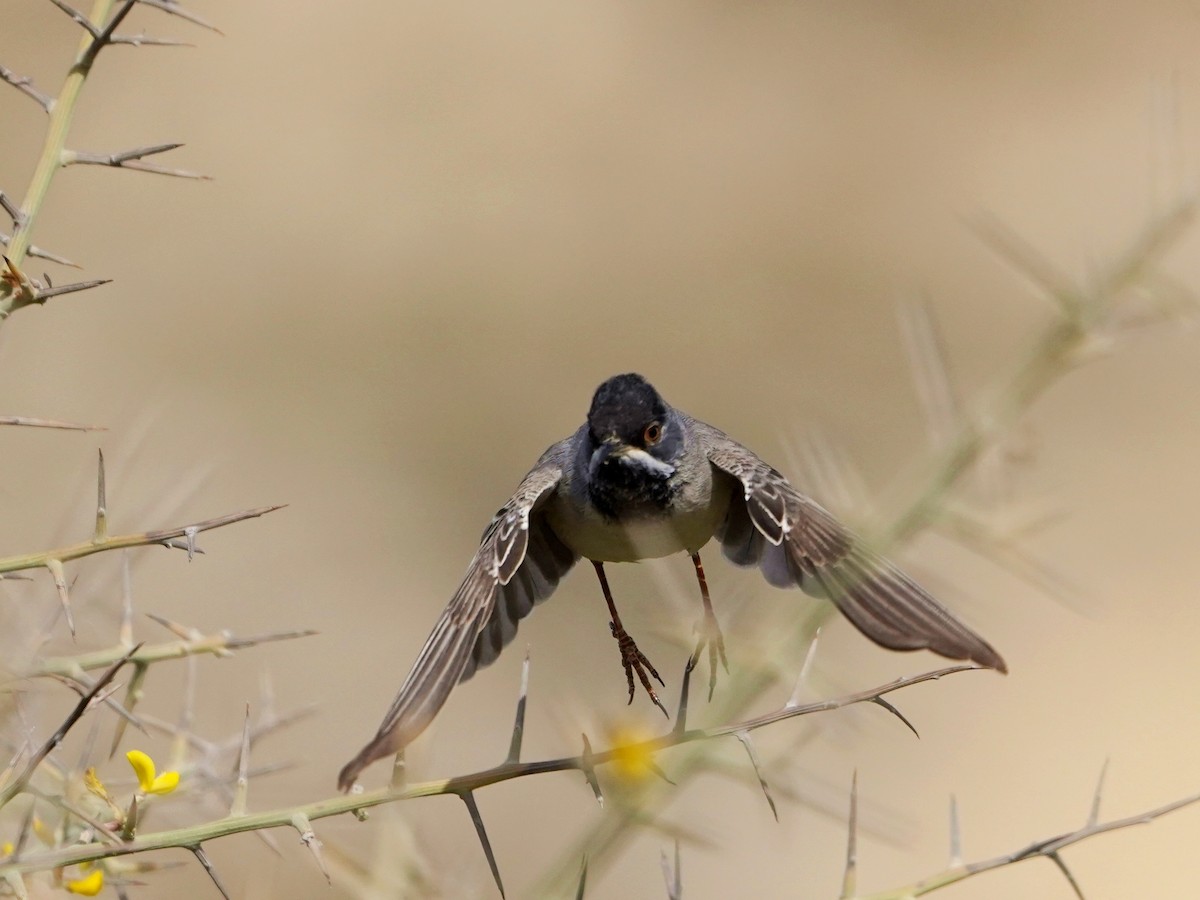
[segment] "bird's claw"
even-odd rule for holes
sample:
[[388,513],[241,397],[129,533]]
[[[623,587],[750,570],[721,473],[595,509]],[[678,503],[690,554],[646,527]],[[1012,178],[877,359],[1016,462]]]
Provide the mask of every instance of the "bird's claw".
[[627,681],[629,696],[629,703],[632,704],[635,694],[634,672],[636,672],[640,681],[653,703],[669,718],[669,714],[661,702],[650,681],[650,675],[665,687],[665,683],[648,659],[640,650],[633,639],[625,630],[614,623],[610,623],[610,631],[618,643],[621,653],[623,666]]

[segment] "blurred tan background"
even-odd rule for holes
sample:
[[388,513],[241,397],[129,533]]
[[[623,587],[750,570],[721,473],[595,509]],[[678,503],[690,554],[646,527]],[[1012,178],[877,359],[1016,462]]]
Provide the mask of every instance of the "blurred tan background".
[[[930,451],[895,315],[897,301],[927,298],[942,328],[958,384],[968,396],[1010,368],[1053,308],[973,236],[963,220],[990,210],[1067,271],[1080,277],[1128,244],[1152,211],[1190,186],[1200,137],[1200,10],[1192,3],[236,3],[196,2],[223,38],[140,8],[126,30],[194,39],[196,49],[118,48],[104,53],[84,96],[70,145],[102,152],[178,139],[188,145],[163,161],[213,174],[211,184],[85,167],[61,172],[33,239],[115,284],[19,313],[0,330],[0,412],[103,423],[99,435],[4,429],[0,555],[33,551],[89,533],[96,447],[105,449],[114,531],[174,525],[264,503],[290,504],[270,517],[203,536],[204,558],[144,549],[136,558],[137,607],[211,630],[319,629],[319,637],[200,663],[201,731],[229,735],[269,670],[283,709],[316,703],[317,714],[259,749],[255,761],[298,760],[299,767],[255,783],[250,804],[258,810],[331,795],[336,770],[370,734],[464,568],[489,517],[544,447],[578,426],[595,385],[616,371],[641,370],[677,405],[722,427],[796,475],[796,445],[817,430],[850,458],[884,511],[910,497]],[[859,887],[866,892],[904,884],[945,865],[948,795],[958,795],[968,859],[991,857],[1082,824],[1100,766],[1110,760],[1104,815],[1124,816],[1200,790],[1198,717],[1200,372],[1195,333],[1171,328],[1151,332],[1063,382],[1027,421],[1022,499],[1065,514],[1023,547],[1078,587],[1074,611],[951,542],[928,536],[902,554],[906,563],[1005,652],[1011,676],[963,675],[895,698],[923,735],[919,742],[876,709],[846,714],[769,778],[820,802],[783,801],[776,825],[756,787],[714,777],[695,782],[665,814],[704,841],[683,846],[685,897],[832,897],[840,888],[846,794],[853,769],[879,834],[862,837]],[[580,729],[624,712],[624,684],[594,578],[578,569],[521,632],[534,657],[527,759],[576,753]],[[1090,842],[1064,854],[1089,898],[1188,895],[1200,890],[1200,808]],[[583,778],[562,774],[489,789],[478,796],[511,897],[519,897],[596,812]],[[358,822],[320,822],[319,835],[370,863],[399,814],[447,898],[496,895],[469,821],[457,801],[433,798]],[[518,650],[463,688],[410,755],[413,778],[434,778],[490,766],[504,754],[520,663]],[[689,634],[690,566],[676,558],[612,573],[624,618],[675,690],[684,655],[659,633]],[[278,857],[249,835],[212,843],[209,854],[237,897],[352,896],[342,880],[330,891],[291,833]],[[0,61],[56,93],[78,30],[42,0],[5,0],[0,21]],[[936,658],[884,654],[839,621],[823,638],[817,669],[832,689],[850,690],[938,665]],[[0,93],[0,190],[21,197],[43,138],[44,116],[7,86]],[[744,622],[803,603],[708,553],[735,666]],[[590,878],[588,898],[662,897],[661,835],[645,832]],[[119,594],[115,558],[74,565],[82,645],[109,642]],[[1071,897],[1071,889],[1047,861],[1033,861],[947,889],[946,898]],[[49,579],[3,585],[4,616],[54,611]],[[155,877],[139,896],[213,895],[193,864]],[[182,666],[161,666],[149,685],[148,709],[175,716]],[[1172,272],[1197,286],[1197,233],[1171,255]],[[788,751],[790,723],[761,734],[764,756]],[[632,710],[647,722],[659,715],[640,697]],[[139,637],[163,634],[141,619]]]

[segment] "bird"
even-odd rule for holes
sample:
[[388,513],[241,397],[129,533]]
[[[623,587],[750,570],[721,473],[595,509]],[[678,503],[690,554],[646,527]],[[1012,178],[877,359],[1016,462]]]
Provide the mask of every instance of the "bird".
[[595,390],[585,423],[570,436],[549,446],[492,519],[462,581],[436,623],[372,740],[339,772],[338,788],[349,791],[368,764],[402,750],[432,722],[455,686],[495,660],[516,633],[518,622],[549,596],[575,563],[585,558],[592,563],[605,598],[632,702],[635,674],[655,705],[665,713],[649,678],[663,680],[622,625],[603,565],[688,553],[694,566],[703,603],[702,643],[708,643],[711,693],[717,656],[725,663],[724,647],[700,557],[700,549],[715,536],[728,560],[741,567],[757,566],[769,584],[829,599],[864,636],[890,650],[927,649],[948,659],[967,660],[1004,673],[1008,668],[998,652],[896,566],[868,547],[818,503],[795,488],[779,471],[722,431],[671,406],[641,374],[629,373],[610,377]]

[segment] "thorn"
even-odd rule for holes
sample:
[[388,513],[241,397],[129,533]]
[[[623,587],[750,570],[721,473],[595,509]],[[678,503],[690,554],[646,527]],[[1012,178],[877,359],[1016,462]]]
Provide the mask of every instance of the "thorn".
[[159,38],[148,36],[143,32],[136,35],[113,35],[110,42],[114,44],[130,45],[136,47],[147,46],[192,47],[197,46],[193,43],[171,38]]
[[1076,285],[1010,227],[994,215],[984,214],[967,221],[967,225],[986,246],[1055,302],[1069,318],[1076,318],[1085,302]]
[[82,13],[67,4],[61,0],[50,0],[53,4],[75,22],[87,31],[92,37],[94,41],[99,38],[101,33],[99,29]]
[[223,36],[223,32],[207,21],[196,14],[184,9],[177,0],[139,0],[143,5],[158,9],[171,15],[177,16],[191,23]]
[[950,798],[949,823],[950,835],[950,850],[949,867],[954,868],[963,865],[960,823],[956,797],[952,794]]
[[12,858],[16,859],[21,857],[28,842],[29,837],[33,832],[34,821],[37,807],[36,804],[30,804],[22,821]]
[[404,789],[407,784],[407,774],[405,756],[403,749],[396,753],[393,762],[393,767],[389,787],[393,790],[399,791]]
[[122,585],[123,591],[122,618],[119,629],[118,640],[119,645],[125,648],[132,646],[133,642],[133,604],[130,556],[129,552],[125,550],[122,554]]
[[1078,900],[1086,900],[1080,886],[1057,851],[1053,851],[1047,854],[1049,859],[1055,864],[1066,879],[1073,890]]
[[0,65],[0,80],[6,82],[35,101],[48,113],[53,109],[55,99],[33,87],[32,80],[25,76],[21,76]]
[[584,900],[588,870],[588,856],[585,854],[582,859],[579,882],[577,887],[576,896],[576,900]]
[[519,761],[523,737],[530,672],[530,652],[528,646],[523,662],[518,701],[508,755],[505,760],[505,764],[515,764]]
[[794,686],[792,694],[784,707],[788,709],[798,706],[802,689],[808,682],[816,654],[821,628],[817,628],[810,641],[801,668]]
[[[26,218],[19,208],[11,201],[3,191],[0,191],[0,208],[8,215],[14,226],[18,229],[24,226]],[[6,73],[11,74],[7,69],[0,67],[0,77],[7,81]]]
[[[169,549],[173,549],[188,550],[186,543],[174,539],[166,539],[156,542]],[[206,551],[198,547],[193,549],[196,555],[206,555]]]
[[776,805],[767,782],[763,774],[759,758],[749,733],[745,731],[738,731],[733,734],[742,744],[746,751],[759,782],[760,787],[769,805],[776,822],[780,822]]
[[661,865],[669,900],[682,900],[680,841],[676,838],[674,844],[674,863],[673,868],[665,850],[661,854]]
[[203,850],[202,845],[197,844],[188,848],[194,855],[208,874],[214,885],[226,900],[231,900],[230,894],[224,887],[210,861]]
[[249,761],[250,753],[250,706],[247,702],[245,711],[234,793],[230,811],[230,817],[245,816],[247,807]]
[[145,157],[164,153],[183,147],[183,143],[164,143],[107,154],[85,151],[63,150],[60,162],[61,166],[80,165],[95,165],[120,168],[198,180],[212,180],[210,176],[188,170],[167,167],[144,161]]
[[[136,707],[143,695],[143,685],[150,665],[134,661],[134,673],[127,686],[123,708],[123,714],[119,717],[115,727],[109,753],[110,759],[115,755]],[[144,731],[144,727],[140,723],[134,720],[138,728]],[[129,647],[134,646],[130,642]]]
[[601,808],[605,807],[604,798],[595,773],[593,750],[585,732],[582,736],[583,744],[583,751],[580,758],[580,766],[590,787],[592,788],[596,801]]
[[918,731],[906,717],[893,705],[882,697],[878,696],[871,699],[871,702],[885,709],[901,720],[912,732],[919,740],[920,737]]
[[458,794],[467,807],[493,876],[502,898],[505,897],[505,893],[493,850],[489,840],[477,805],[472,790]]
[[229,650],[235,650],[259,645],[265,643],[308,637],[318,635],[318,631],[310,629],[299,629],[286,631],[267,633],[245,637],[227,636],[225,646]]
[[42,304],[47,300],[55,296],[87,290],[110,283],[113,279],[98,279],[82,282],[78,282],[36,291],[28,303]]
[[52,576],[68,626],[73,639],[75,635],[75,626],[66,582],[62,563],[56,559],[47,559],[45,566]]
[[647,759],[644,763],[649,770],[665,782],[674,786],[677,784],[670,778],[669,778],[663,769],[652,759]]
[[153,613],[146,613],[145,616],[165,628],[173,634],[186,641],[196,640],[202,637],[201,632],[197,629],[183,625],[166,618]]
[[119,833],[120,839],[124,842],[128,842],[133,840],[135,836],[135,832],[139,817],[140,804],[144,801],[135,793],[130,801],[128,809],[123,818],[123,822]]
[[[94,717],[83,745],[75,773],[82,773],[87,767],[89,761],[94,758],[95,748],[98,737],[98,731],[100,723],[98,718]],[[98,696],[96,702],[103,702],[120,686],[112,685],[109,689]]]
[[70,268],[81,269],[82,266],[65,257],[47,250],[36,245],[30,245],[27,252],[28,256],[47,260]]
[[191,731],[195,716],[195,706],[197,675],[198,670],[196,656],[189,656],[186,661],[185,672],[185,679],[183,693],[183,702],[180,710],[178,738],[181,739]]
[[316,836],[309,820],[302,812],[296,812],[291,819],[292,826],[299,832],[301,841],[311,852],[320,870],[331,886],[332,880],[321,853],[322,844]]
[[93,543],[101,543],[106,540],[108,535],[107,522],[106,481],[104,459],[102,450],[98,450],[97,508],[93,538]]
[[104,426],[87,425],[47,419],[17,416],[2,416],[0,420],[0,425],[47,428],[65,430],[88,431],[107,430]]
[[848,834],[846,860],[841,897],[843,900],[856,896],[857,837],[857,801],[857,770],[855,770],[852,779],[848,825]]
[[691,676],[698,663],[703,644],[699,642],[686,663],[681,681],[680,696],[676,719],[672,732],[676,734],[682,734],[686,727]]

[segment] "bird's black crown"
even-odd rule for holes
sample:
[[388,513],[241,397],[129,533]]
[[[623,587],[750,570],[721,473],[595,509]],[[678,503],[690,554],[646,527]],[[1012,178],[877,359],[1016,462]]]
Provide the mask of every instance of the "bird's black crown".
[[598,387],[594,395],[588,415],[589,429],[594,440],[598,442],[614,434],[628,443],[634,444],[650,422],[664,419],[669,409],[656,390],[643,376],[635,373],[627,373],[610,378]]

